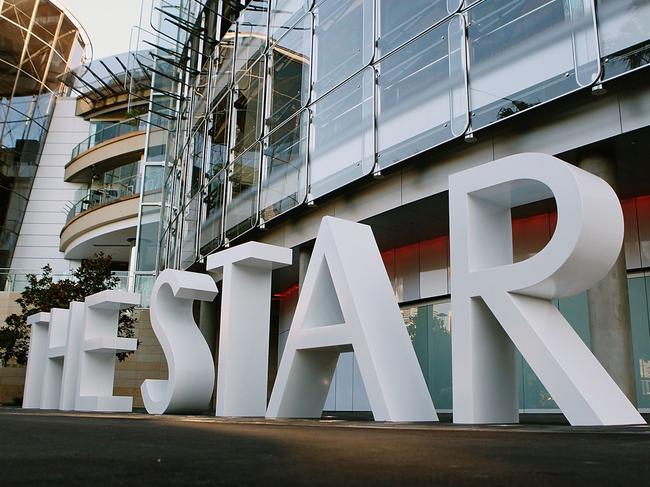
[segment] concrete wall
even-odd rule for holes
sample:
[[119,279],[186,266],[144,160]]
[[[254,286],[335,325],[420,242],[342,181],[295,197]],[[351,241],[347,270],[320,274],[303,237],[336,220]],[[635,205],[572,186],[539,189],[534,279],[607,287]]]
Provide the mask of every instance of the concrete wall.
[[40,161],[11,265],[12,270],[36,271],[48,263],[52,266],[54,273],[66,273],[78,263],[64,259],[63,253],[59,251],[59,235],[66,221],[66,207],[77,198],[79,189],[85,185],[76,183],[64,183],[65,164],[69,163],[73,148],[89,135],[89,123],[75,115],[76,98],[59,98],[57,102]]

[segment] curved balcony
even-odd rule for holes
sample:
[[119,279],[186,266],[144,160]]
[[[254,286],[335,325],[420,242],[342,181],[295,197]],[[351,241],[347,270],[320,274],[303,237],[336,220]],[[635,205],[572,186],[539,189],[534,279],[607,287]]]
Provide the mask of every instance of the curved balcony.
[[93,173],[104,172],[129,162],[136,160],[144,153],[146,132],[146,124],[141,120],[135,118],[114,124],[94,134],[83,141],[73,149],[70,162],[65,166],[65,181],[72,182],[87,182],[91,180]]
[[[139,179],[134,177],[103,188],[89,190],[86,195],[74,204],[68,212],[66,224],[62,230],[60,237],[60,251],[65,253],[65,257],[69,259],[79,259],[88,257],[94,254],[97,248],[112,249],[125,254],[121,260],[128,260],[130,249],[129,239],[135,237],[139,206]],[[116,252],[111,252],[114,258]]]

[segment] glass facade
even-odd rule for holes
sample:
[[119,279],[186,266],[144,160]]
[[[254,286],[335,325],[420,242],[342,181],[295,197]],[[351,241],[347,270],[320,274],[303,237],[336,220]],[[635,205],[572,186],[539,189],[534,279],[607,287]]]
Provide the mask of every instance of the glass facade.
[[[647,66],[650,62],[650,10],[645,0],[411,0],[262,0],[239,3],[241,12],[229,2],[214,0],[207,5],[219,13],[213,47],[203,49],[211,17],[208,9],[186,13],[205,35],[188,50],[188,69],[180,69],[174,90],[176,119],[169,128],[159,240],[158,271],[167,267],[189,269],[203,261],[208,254],[245,240],[277,218],[341,193],[340,189],[400,164],[414,156],[456,140],[557,99]],[[442,410],[451,408],[449,236],[441,236],[384,251],[382,255],[398,301],[404,304],[403,317],[436,406]],[[624,201],[626,224],[626,252],[635,343],[634,356],[640,407],[650,407],[650,351],[647,270],[650,266],[650,230],[644,227],[650,219],[646,196]],[[353,354],[342,354],[326,408],[368,410],[368,404]],[[554,215],[544,214],[514,222],[514,260],[523,260],[541,249],[553,233]],[[527,411],[555,409],[556,405],[525,362],[519,359],[520,406]],[[585,342],[589,342],[587,295],[557,301],[558,307]],[[280,351],[289,325],[280,323]]]
[[78,26],[55,5],[45,0],[6,0],[0,3],[0,115],[0,268],[9,268],[37,169],[57,95],[62,93],[64,87],[60,78],[72,63],[80,63],[86,45]]
[[[350,183],[379,172],[419,154],[537,106],[646,65],[650,34],[650,10],[642,0],[623,0],[616,5],[602,0],[484,0],[480,1],[438,0],[399,2],[388,0],[257,0],[243,3],[241,11],[230,2],[212,1],[203,9],[198,2],[180,2],[172,8],[174,15],[184,16],[201,26],[202,34],[178,30],[178,50],[188,45],[187,68],[176,68],[176,83],[165,87],[178,95],[173,101],[176,120],[170,126],[168,165],[180,167],[180,189],[170,194],[169,206],[181,214],[199,192],[197,260],[280,214],[322,197]],[[176,266],[179,262],[164,261],[163,266]],[[212,47],[205,39],[214,34]],[[168,227],[159,236],[171,235]],[[291,165],[279,162],[288,157]]]

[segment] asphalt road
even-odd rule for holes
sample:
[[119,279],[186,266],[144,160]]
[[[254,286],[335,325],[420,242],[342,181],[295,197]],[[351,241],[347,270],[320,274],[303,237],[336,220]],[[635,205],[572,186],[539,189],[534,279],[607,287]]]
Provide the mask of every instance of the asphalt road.
[[226,421],[208,417],[127,415],[87,415],[0,408],[0,485],[171,485],[328,485],[555,486],[564,485],[579,486],[650,485],[650,427],[607,428],[574,428],[554,424],[509,426],[461,427],[449,424],[427,425],[384,425],[370,422],[308,421],[274,422]]

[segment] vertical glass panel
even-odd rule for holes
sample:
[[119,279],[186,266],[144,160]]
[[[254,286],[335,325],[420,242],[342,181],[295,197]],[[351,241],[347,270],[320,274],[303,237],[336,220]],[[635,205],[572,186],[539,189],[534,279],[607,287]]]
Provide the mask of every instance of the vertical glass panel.
[[308,111],[304,111],[281,126],[270,135],[264,139],[264,172],[262,177],[261,202],[260,216],[266,221],[304,202],[307,191],[307,140],[309,117]]
[[213,62],[213,70],[211,76],[211,99],[218,100],[222,98],[231,85],[233,74],[234,50],[236,31],[236,24],[233,24],[224,36],[215,51]]
[[224,97],[216,103],[215,107],[209,117],[208,124],[208,147],[206,172],[206,176],[209,180],[226,166],[228,159],[228,140],[230,121],[230,110],[231,96],[229,92]]
[[399,247],[395,249],[395,291],[399,301],[413,301],[420,298],[420,273],[419,264],[420,260],[418,243]]
[[259,139],[262,132],[263,102],[264,70],[265,63],[263,57],[236,83],[236,90],[234,95],[233,110],[233,115],[235,118],[235,124],[233,136],[233,144],[232,153],[233,157],[238,157],[246,149]]
[[223,238],[222,224],[223,220],[223,210],[227,175],[227,171],[223,169],[209,182],[206,196],[204,201],[206,214],[200,226],[200,251],[202,255],[206,255],[221,245]]
[[140,307],[144,308],[148,308],[150,305],[150,301],[151,295],[156,279],[156,275],[136,275],[135,278],[134,288],[134,292],[135,292],[141,295]]
[[189,202],[185,208],[183,214],[183,222],[181,246],[180,261],[180,268],[183,270],[188,268],[196,261],[197,255],[197,228],[199,216],[200,202],[200,193],[197,193]]
[[283,36],[288,30],[292,28],[301,17],[307,12],[312,0],[271,0],[271,6],[269,26],[269,39],[271,43]]
[[252,0],[239,16],[235,60],[235,79],[240,78],[247,69],[262,55],[266,47],[267,43],[268,0]]
[[377,44],[377,50],[379,58],[387,54],[442,20],[459,9],[461,0],[412,0],[406,1],[384,0],[378,0],[378,6],[379,28]]
[[428,383],[430,394],[437,408],[450,410],[452,406],[452,380],[451,357],[451,322],[450,317],[451,305],[448,301],[434,304],[429,306],[428,317],[428,327],[429,331],[428,344]]
[[313,197],[318,197],[370,173],[374,165],[374,132],[373,128],[374,96],[374,69],[367,68],[311,106],[312,116],[309,157],[310,191]]
[[177,239],[178,221],[177,217],[170,226],[169,236],[168,257],[167,261],[168,263],[167,267],[174,269],[176,268],[176,259]]
[[639,239],[637,217],[636,198],[632,198],[621,201],[624,218],[624,241],[625,261],[628,270],[633,269],[637,269],[641,267],[640,245]]
[[604,58],[604,79],[610,79],[621,74],[650,64],[650,3],[646,0],[596,0],[598,23],[598,29],[601,53]]
[[317,61],[314,66],[314,78],[312,86],[313,99],[316,99],[370,63],[373,56],[373,0],[351,0],[346,2],[332,1],[323,2],[315,9],[314,30],[314,57]]
[[309,96],[311,45],[311,28],[312,16],[307,15],[272,47],[270,55],[270,71],[269,84],[270,88],[269,113],[267,124],[270,130],[307,105]]
[[162,187],[164,170],[164,166],[145,166],[144,173],[143,190],[142,201],[145,203],[159,203],[162,199]]
[[189,160],[188,169],[189,173],[188,175],[189,179],[188,188],[189,192],[186,191],[188,195],[193,195],[201,188],[202,182],[204,162],[205,140],[205,123],[202,123],[194,133],[191,140],[192,145]]
[[[591,12],[580,8],[571,8],[574,3],[582,0],[487,0],[473,6],[468,13],[469,78],[472,119],[472,128],[479,128],[570,92],[582,86],[586,79],[596,79],[600,65],[589,60],[587,56],[595,51],[586,45],[595,40],[595,28]],[[576,68],[576,60],[587,63]]]
[[141,217],[138,245],[137,267],[138,271],[156,271],[157,248],[160,217],[161,210],[160,206],[151,206],[145,205],[141,207],[142,214]]
[[228,239],[233,239],[256,226],[257,221],[258,207],[258,187],[260,172],[261,149],[260,144],[256,144],[236,159],[228,168],[229,188],[229,194],[226,205],[225,233]]
[[167,266],[167,250],[169,239],[169,232],[167,229],[164,233],[160,241],[159,249],[158,270],[160,271],[164,270]]
[[[449,56],[450,39],[448,35],[449,27],[463,22],[461,16],[455,16],[451,21],[433,29],[382,60],[378,65],[379,72],[378,87],[377,143],[379,168],[386,168],[404,159],[454,138],[452,127],[454,100],[456,100],[456,110],[462,111],[456,119],[464,132],[467,124],[467,93],[465,89],[463,60],[458,56]],[[466,105],[461,108],[463,99]]]

